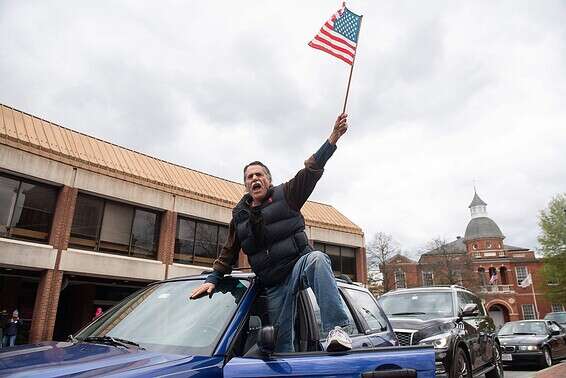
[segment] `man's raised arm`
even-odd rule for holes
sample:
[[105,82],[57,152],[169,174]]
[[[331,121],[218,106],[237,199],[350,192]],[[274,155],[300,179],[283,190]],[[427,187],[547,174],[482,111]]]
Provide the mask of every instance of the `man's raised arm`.
[[341,137],[347,130],[347,114],[343,113],[337,117],[336,121],[329,137],[316,153],[310,157],[305,162],[305,168],[301,169],[294,177],[286,183],[284,188],[286,199],[289,205],[296,210],[300,210],[314,189],[316,184],[323,174],[325,164],[332,155],[336,149],[336,144]]

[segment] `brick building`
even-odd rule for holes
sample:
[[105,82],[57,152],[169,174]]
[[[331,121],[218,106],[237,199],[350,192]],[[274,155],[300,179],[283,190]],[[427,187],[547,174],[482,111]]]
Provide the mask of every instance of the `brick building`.
[[[535,256],[534,252],[526,248],[504,244],[505,237],[496,223],[487,214],[487,204],[475,193],[470,205],[471,219],[466,228],[464,237],[459,237],[455,240],[438,246],[422,254],[418,261],[399,255],[393,256],[383,268],[384,276],[384,287],[391,288],[429,286],[444,284],[459,284],[467,287],[481,295],[492,318],[500,325],[507,321],[541,318],[549,312],[565,310],[563,304],[551,303],[544,296],[545,283],[541,271],[544,262]],[[533,284],[527,286],[528,280],[529,274]]]
[[[106,309],[149,282],[184,275],[196,274],[208,270],[227,236],[231,210],[244,193],[243,185],[173,164],[77,132],[0,104],[0,311],[18,309],[24,325],[17,342],[63,339],[91,320],[97,307]],[[346,274],[356,281],[367,282],[363,231],[330,205],[308,201],[302,211],[306,220],[308,237],[313,244],[330,255],[334,272]],[[241,253],[239,267],[247,267],[245,257]]]

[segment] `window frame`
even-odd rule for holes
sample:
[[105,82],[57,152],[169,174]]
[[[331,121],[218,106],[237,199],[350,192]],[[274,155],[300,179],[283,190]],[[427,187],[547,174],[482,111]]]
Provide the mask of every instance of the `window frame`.
[[[527,266],[516,266],[515,268],[515,272],[517,285],[520,285],[523,281],[523,280],[527,278],[529,273],[528,268]],[[524,269],[525,273],[523,278],[521,280],[519,277],[519,271],[521,270]]]
[[[69,246],[73,248],[92,251],[100,253],[114,254],[122,256],[140,258],[144,259],[157,260],[159,246],[162,212],[149,208],[118,201],[99,196],[93,195],[89,193],[79,192],[77,196],[77,202],[80,197],[93,199],[101,202],[102,206],[101,217],[96,227],[97,229],[93,248],[89,248],[76,242],[73,242],[73,224],[71,223]],[[133,213],[129,227],[129,232],[127,254],[109,251],[105,250],[101,250],[101,240],[102,228],[106,214],[107,203],[113,203],[119,206],[129,207]],[[133,253],[134,246],[132,245],[133,241],[133,229],[136,218],[137,210],[155,214],[156,216],[154,230],[154,249],[151,257],[144,257]],[[73,220],[75,219],[77,206],[73,215]],[[79,237],[80,240],[93,240]]]
[[[353,257],[347,255],[347,258],[354,258],[354,269],[356,266],[357,259],[356,250],[359,248],[352,246],[348,246],[329,243],[321,242],[323,241],[314,240],[312,243],[313,248],[326,254],[333,259],[327,251],[327,246],[330,246],[338,248],[338,259],[340,265],[336,271],[334,265],[332,268],[334,273],[343,274],[349,276],[354,282],[357,278],[357,273],[355,269],[353,273],[344,273],[344,259],[342,251],[344,249],[348,249],[353,251]],[[333,256],[337,255],[332,255]]]
[[[534,320],[536,319],[536,315],[534,305],[530,303],[526,303],[528,304],[523,304],[521,305],[521,309],[523,317],[523,320]],[[525,309],[528,308],[529,308],[532,313],[532,317],[528,317],[527,318]]]
[[[403,288],[407,288],[406,275],[405,271],[401,269],[397,269],[399,270],[395,270],[394,274],[395,286],[396,289]],[[402,275],[402,279],[404,286],[399,286],[398,273],[401,273]]]
[[[196,254],[198,224],[204,224],[216,227],[216,258],[219,256],[220,252],[226,241],[221,242],[220,240],[221,228],[227,228],[227,239],[229,236],[229,225],[222,223],[184,215],[178,215],[177,219],[175,235],[174,251],[173,262],[181,264],[202,266],[211,267],[214,260],[207,264],[202,262],[208,257],[199,256],[199,258],[203,260],[198,262],[195,260]],[[175,255],[188,255],[188,252],[181,252],[177,250],[178,242],[179,238],[178,237],[180,228],[179,226],[182,221],[194,222],[194,226],[192,244],[191,258],[190,262],[183,262],[181,258],[176,258]]]
[[[431,271],[424,271],[421,273],[422,279],[422,283],[424,287],[433,287],[434,285],[434,273]],[[430,275],[430,284],[427,283],[426,275]]]
[[[18,240],[23,240],[41,244],[48,244],[50,239],[53,226],[53,221],[57,207],[58,197],[60,192],[61,186],[22,177],[12,175],[4,172],[0,172],[0,176],[17,182],[16,195],[10,209],[5,227],[6,229],[5,235],[0,235],[1,237]],[[37,231],[13,225],[15,211],[18,205],[19,200],[22,193],[23,184],[33,185],[54,191],[55,195],[51,211],[47,212],[41,209],[34,209],[34,210],[48,215],[48,220],[46,228],[46,232]],[[45,233],[45,236],[41,238],[32,236],[35,234],[41,234]],[[14,234],[13,230],[23,230],[27,232],[21,234],[17,232]],[[22,205],[22,212],[24,208],[24,202]]]
[[551,303],[551,313],[554,312],[564,312],[564,305],[559,303]]

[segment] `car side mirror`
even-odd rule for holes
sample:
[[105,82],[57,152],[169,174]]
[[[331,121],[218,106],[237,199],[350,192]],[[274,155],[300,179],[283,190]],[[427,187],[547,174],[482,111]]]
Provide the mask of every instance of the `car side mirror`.
[[459,317],[461,318],[466,317],[475,316],[479,314],[479,312],[477,304],[473,303],[469,303],[464,306],[464,308],[460,310]]
[[264,326],[259,331],[257,344],[258,344],[259,351],[263,354],[270,355],[274,352],[275,348],[276,340],[276,332],[275,327],[271,326]]

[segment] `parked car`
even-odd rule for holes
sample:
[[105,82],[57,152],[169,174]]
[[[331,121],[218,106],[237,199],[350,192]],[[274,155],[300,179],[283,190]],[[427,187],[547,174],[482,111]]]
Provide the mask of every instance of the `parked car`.
[[552,312],[545,315],[544,319],[554,321],[561,325],[562,327],[566,327],[566,311],[562,311],[560,312]]
[[460,286],[453,285],[404,289],[399,289],[385,293],[378,300],[388,317],[401,345],[433,345],[436,352],[436,377],[469,377],[485,373],[486,377],[503,377],[504,373],[494,322],[487,314],[481,299],[470,291]]
[[524,320],[520,321],[507,322],[499,331],[498,335],[502,348],[502,360],[504,364],[517,364],[528,363],[537,364],[544,368],[552,365],[553,361],[566,357],[566,330],[557,323],[549,320]]
[[352,351],[328,353],[323,350],[325,335],[320,332],[320,311],[310,290],[302,290],[298,295],[296,329],[296,353],[274,354],[274,329],[267,319],[266,297],[252,274],[237,273],[221,281],[212,296],[193,300],[187,299],[192,290],[203,282],[205,275],[172,279],[153,284],[125,299],[64,342],[45,342],[0,350],[0,376],[9,375],[32,377],[89,376],[150,377],[158,376],[236,377],[340,376],[345,377],[434,377],[434,349],[426,346],[409,348],[398,346],[392,327],[372,296],[366,289],[342,280],[338,280],[339,289],[344,303],[354,325],[349,330],[353,344]]

